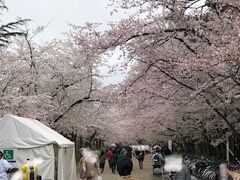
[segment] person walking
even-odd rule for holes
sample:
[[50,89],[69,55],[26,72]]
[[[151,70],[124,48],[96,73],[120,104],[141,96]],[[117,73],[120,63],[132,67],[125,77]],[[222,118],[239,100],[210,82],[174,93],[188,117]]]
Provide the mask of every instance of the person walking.
[[132,151],[131,147],[128,147],[127,149],[126,156],[127,158],[132,159]]
[[162,152],[163,157],[164,157],[168,156],[172,154],[171,150],[169,149],[167,145],[165,145],[164,148],[163,147],[161,154]]
[[112,155],[110,159],[110,164],[112,171],[113,174],[115,174],[116,170],[117,161],[118,155],[118,153],[116,149],[115,148],[112,152]]
[[89,150],[88,151],[87,153],[83,153],[83,157],[80,159],[80,163],[81,167],[80,167],[82,170],[82,176],[80,173],[80,178],[86,180],[95,180],[96,177],[101,175],[100,174],[98,168],[97,159],[94,155],[94,153]]
[[161,149],[157,148],[155,154],[154,153],[152,157],[153,171],[155,170],[153,169],[159,168],[160,169],[164,164],[164,159],[160,152],[160,150]]
[[120,176],[120,180],[138,180],[132,176],[131,177],[131,173],[133,169],[133,164],[131,160],[131,159],[125,157],[125,159],[119,160],[118,163],[117,170]]
[[125,154],[124,150],[121,150],[118,155],[117,158],[117,162],[121,161],[127,158]]
[[104,151],[101,151],[99,159],[99,166],[101,171],[101,175],[104,171],[105,165],[105,155]]
[[140,152],[136,152],[138,163],[139,161],[139,165],[140,169],[143,169],[143,165],[144,159],[145,154],[144,151],[138,151]]
[[0,150],[0,180],[9,180],[8,172],[11,170],[11,165],[7,160],[3,159],[3,154]]
[[111,165],[110,160],[112,156],[113,155],[112,150],[113,149],[109,148],[106,150],[106,154],[105,156],[106,160],[108,160],[110,170],[111,169],[112,169]]

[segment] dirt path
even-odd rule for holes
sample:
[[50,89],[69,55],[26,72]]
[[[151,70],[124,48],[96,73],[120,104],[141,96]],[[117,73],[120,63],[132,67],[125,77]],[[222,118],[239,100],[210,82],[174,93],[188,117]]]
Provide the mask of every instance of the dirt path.
[[[134,168],[132,174],[135,178],[138,178],[138,180],[160,180],[163,178],[159,177],[152,176],[152,167],[151,156],[146,156],[145,159],[144,164],[144,168],[142,169],[139,168],[138,163],[138,162],[134,156],[133,159]],[[109,169],[108,162],[106,162],[105,166],[105,170],[103,174],[102,173],[103,180],[119,180],[119,176],[116,172],[116,174],[112,174],[111,170]]]

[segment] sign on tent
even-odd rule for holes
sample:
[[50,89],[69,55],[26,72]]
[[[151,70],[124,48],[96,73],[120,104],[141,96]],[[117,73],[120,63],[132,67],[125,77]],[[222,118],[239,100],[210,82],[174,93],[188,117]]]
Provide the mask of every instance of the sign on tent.
[[9,160],[15,159],[14,158],[14,153],[13,149],[6,149],[8,150],[3,150],[4,158],[4,159]]

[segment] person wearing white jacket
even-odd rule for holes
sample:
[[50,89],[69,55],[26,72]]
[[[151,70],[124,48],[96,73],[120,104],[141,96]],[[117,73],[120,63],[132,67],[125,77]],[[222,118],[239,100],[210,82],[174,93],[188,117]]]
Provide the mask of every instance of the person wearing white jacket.
[[11,165],[7,160],[3,159],[3,154],[0,150],[0,180],[9,180],[9,176],[8,173],[11,168]]

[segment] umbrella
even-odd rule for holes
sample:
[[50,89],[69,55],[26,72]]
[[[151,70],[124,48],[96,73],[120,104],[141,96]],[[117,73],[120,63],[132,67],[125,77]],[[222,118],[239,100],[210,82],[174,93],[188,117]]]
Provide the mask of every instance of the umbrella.
[[157,148],[161,149],[161,147],[157,145],[153,146],[154,149],[158,149]]

